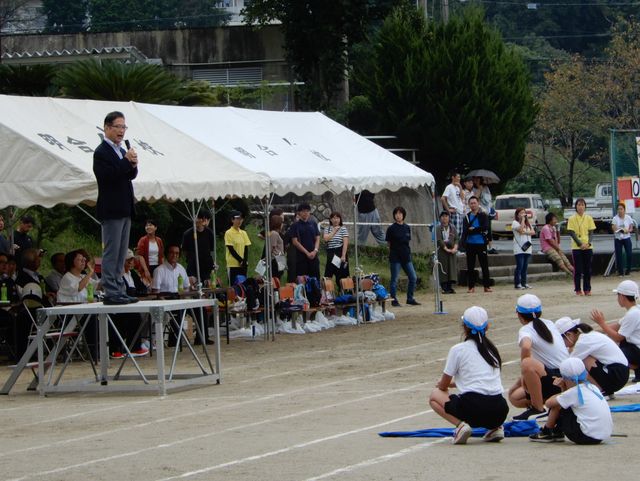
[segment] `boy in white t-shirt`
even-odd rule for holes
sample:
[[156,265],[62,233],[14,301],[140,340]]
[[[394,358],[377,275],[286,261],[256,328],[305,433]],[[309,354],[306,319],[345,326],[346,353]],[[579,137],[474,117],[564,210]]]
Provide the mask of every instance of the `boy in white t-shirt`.
[[545,404],[549,409],[549,415],[544,427],[537,433],[529,436],[531,441],[540,442],[554,442],[563,441],[565,435],[574,443],[583,445],[598,444],[610,437],[613,430],[613,422],[608,404],[597,388],[587,381],[587,372],[584,364],[579,358],[571,357],[562,362],[560,366],[561,379],[556,379],[556,384],[561,388],[563,392],[547,400]]
[[461,177],[458,171],[452,171],[450,174],[451,182],[445,189],[441,197],[441,200],[444,208],[450,215],[450,224],[454,227],[459,239],[462,235],[462,224],[465,208],[465,204],[461,182]]
[[607,323],[603,313],[596,309],[592,310],[591,315],[592,320],[598,324],[604,333],[617,343],[627,359],[629,363],[629,367],[635,370],[635,375],[634,382],[640,381],[640,309],[636,303],[639,296],[638,285],[633,281],[629,280],[621,281],[613,292],[617,294],[617,300],[619,305],[627,310],[626,314],[619,322]]

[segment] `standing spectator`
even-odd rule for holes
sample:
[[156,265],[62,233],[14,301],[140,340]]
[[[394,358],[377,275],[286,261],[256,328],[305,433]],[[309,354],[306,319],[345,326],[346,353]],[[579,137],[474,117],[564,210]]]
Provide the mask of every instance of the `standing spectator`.
[[296,283],[296,267],[297,253],[298,251],[292,241],[292,234],[294,230],[294,226],[300,218],[296,212],[293,222],[286,231],[283,237],[283,242],[286,255],[287,269],[287,279],[289,283]]
[[158,224],[154,219],[147,219],[145,225],[145,230],[146,234],[140,238],[137,244],[136,253],[144,259],[147,271],[142,273],[151,280],[154,270],[163,263],[164,257],[164,244],[161,238],[156,235]]
[[514,271],[514,285],[515,289],[531,289],[531,287],[527,282],[527,276],[528,264],[531,257],[532,251],[531,237],[535,232],[530,223],[526,211],[522,206],[515,210],[515,219],[512,223],[513,243],[513,249],[516,261],[516,267]]
[[[184,232],[182,240],[182,247],[187,259],[187,275],[197,278],[197,264],[199,264],[200,274],[199,282],[203,282],[209,279],[214,266],[212,254],[215,247],[215,241],[213,232],[208,227],[211,220],[211,216],[209,212],[205,210],[200,210],[197,215],[196,222],[196,232],[191,228]],[[198,254],[198,259],[196,259],[196,255],[194,238],[197,238]]]
[[[464,311],[462,322],[464,341],[453,346],[449,351],[443,373],[435,388],[430,394],[429,403],[433,411],[456,426],[452,444],[466,444],[467,439],[471,436],[473,427],[485,427],[488,431],[483,437],[484,442],[500,442],[504,437],[503,424],[508,414],[509,408],[504,397],[500,374],[501,370],[501,357],[498,350],[486,335],[489,325],[488,314],[482,307],[472,306]],[[449,387],[454,387],[458,389],[459,394],[449,394]]]
[[596,227],[592,217],[585,213],[586,207],[586,201],[582,198],[578,198],[575,203],[576,214],[569,218],[567,226],[567,230],[572,239],[572,249],[574,268],[574,287],[576,295],[583,296],[581,295],[591,296],[591,275],[593,251],[592,246],[592,237]]
[[458,242],[458,238],[455,229],[450,226],[450,217],[448,212],[444,211],[440,215],[440,224],[437,232],[438,260],[441,266],[440,275],[440,283],[443,293],[448,294],[454,294],[453,284],[458,282],[458,266],[457,262]]
[[247,274],[248,259],[249,253],[250,240],[245,230],[241,229],[243,219],[242,214],[238,211],[231,211],[231,218],[232,226],[224,233],[224,238],[226,249],[225,255],[230,285],[235,285],[237,276],[241,275],[246,278]]
[[474,188],[473,177],[465,177],[462,181],[462,196],[464,203],[465,208],[464,209],[464,214],[467,214],[470,210],[468,206],[468,202],[470,198],[474,195],[473,186]]
[[138,157],[135,149],[129,148],[125,151],[121,146],[127,128],[124,115],[120,112],[115,111],[106,115],[104,122],[104,138],[101,144],[95,149],[93,157],[93,170],[98,183],[97,216],[101,223],[103,251],[101,269],[103,286],[105,291],[104,304],[125,304],[137,302],[137,298],[126,295],[126,287],[122,277],[122,273],[128,248],[131,222],[131,217],[135,214],[133,180],[138,175]]
[[57,293],[59,289],[60,282],[66,271],[65,254],[61,252],[57,252],[52,255],[50,259],[51,265],[53,269],[49,275],[45,279],[48,292]]
[[0,253],[11,254],[11,244],[9,240],[2,233],[5,228],[5,224],[4,217],[0,214]]
[[541,229],[540,236],[540,243],[542,252],[546,255],[548,259],[556,264],[558,268],[567,273],[573,275],[574,270],[573,266],[562,251],[560,243],[561,241],[559,232],[556,226],[558,222],[557,216],[552,213],[548,213],[545,218],[545,226]]
[[349,238],[347,228],[343,225],[343,221],[341,213],[335,211],[330,214],[330,225],[325,228],[323,238],[327,244],[326,249],[327,256],[324,276],[330,278],[335,275],[336,285],[340,285],[341,278],[349,277],[349,273],[347,253],[349,242]]
[[[272,275],[280,279],[284,271],[284,268],[281,269],[277,257],[279,257],[282,264],[284,257],[284,242],[281,233],[283,222],[283,213],[281,209],[278,209],[279,213],[280,214],[270,215],[269,220],[269,240],[271,252],[272,266]],[[266,255],[262,257],[266,259]]]
[[471,293],[475,292],[475,262],[477,257],[481,267],[483,279],[484,292],[492,292],[490,285],[490,275],[488,266],[487,245],[488,218],[486,214],[480,210],[478,198],[473,195],[469,200],[470,212],[464,217],[463,224],[463,242],[466,252],[467,264],[468,292]]
[[319,261],[318,257],[320,236],[317,222],[312,218],[310,213],[311,209],[310,204],[303,203],[298,206],[297,210],[298,220],[291,227],[291,241],[296,250],[296,255],[295,272],[296,276],[308,276],[320,278]]
[[390,285],[390,292],[392,299],[392,305],[396,307],[400,306],[397,296],[397,285],[400,269],[402,268],[408,277],[407,300],[407,305],[421,305],[414,298],[414,293],[417,281],[417,276],[412,262],[410,245],[411,235],[410,227],[405,222],[406,210],[400,206],[393,209],[393,215],[395,223],[389,226],[386,232],[386,237],[389,247],[389,259],[391,276]]
[[591,315],[592,320],[597,323],[604,333],[617,343],[627,359],[630,368],[634,369],[636,375],[632,382],[640,382],[640,309],[637,304],[639,293],[637,284],[631,280],[623,280],[614,291],[617,295],[617,299],[618,305],[626,310],[625,314],[619,322],[607,323],[602,311],[596,309],[592,310]]
[[367,190],[364,190],[355,196],[358,212],[358,243],[364,245],[367,240],[369,232],[371,232],[378,244],[385,245],[385,237],[380,225],[381,221],[379,212],[375,205],[374,194]]
[[442,195],[441,200],[444,208],[450,215],[450,223],[456,230],[458,237],[461,237],[462,233],[462,228],[465,205],[462,192],[462,187],[460,181],[460,175],[458,171],[452,171],[450,174],[451,183],[446,187]]
[[[613,217],[611,227],[614,234],[614,244],[616,264],[619,276],[630,275],[632,264],[632,251],[631,232],[633,232],[634,226],[632,218],[626,214],[626,208],[624,204],[620,203],[617,208],[617,215]],[[626,267],[623,272],[622,251],[623,247],[625,251],[626,263]]]
[[484,178],[482,177],[473,177],[474,189],[474,195],[478,198],[480,205],[480,209],[487,215],[489,220],[488,225],[487,240],[488,238],[488,254],[496,254],[499,252],[494,248],[492,246],[492,233],[491,231],[492,227],[491,222],[495,217],[495,211],[493,208],[493,202],[490,190]]
[[14,251],[19,268],[22,264],[22,255],[26,250],[34,247],[33,240],[29,234],[29,232],[34,228],[35,220],[31,215],[26,215],[21,218],[18,228],[14,232]]

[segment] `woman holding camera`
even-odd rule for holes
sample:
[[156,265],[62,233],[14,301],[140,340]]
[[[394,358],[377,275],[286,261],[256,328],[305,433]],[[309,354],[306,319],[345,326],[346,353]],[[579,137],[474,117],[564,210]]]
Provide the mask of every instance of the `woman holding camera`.
[[525,208],[520,207],[515,210],[515,218],[512,223],[513,241],[513,249],[516,261],[516,267],[514,271],[514,285],[515,289],[530,289],[531,287],[527,282],[527,273],[529,261],[532,253],[532,248],[531,237],[535,232],[530,223]]

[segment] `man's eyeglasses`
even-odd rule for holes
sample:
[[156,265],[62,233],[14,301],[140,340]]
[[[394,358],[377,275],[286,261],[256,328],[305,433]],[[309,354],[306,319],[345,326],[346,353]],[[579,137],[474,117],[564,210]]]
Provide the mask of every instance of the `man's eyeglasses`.
[[110,125],[110,127],[118,130],[122,130],[126,131],[128,128],[129,127],[125,125],[121,125],[120,124],[116,125]]

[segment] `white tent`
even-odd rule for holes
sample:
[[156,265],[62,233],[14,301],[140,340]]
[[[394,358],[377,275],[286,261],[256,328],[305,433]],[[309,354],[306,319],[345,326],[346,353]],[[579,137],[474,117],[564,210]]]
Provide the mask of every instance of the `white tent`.
[[0,207],[11,205],[22,207],[37,205],[50,207],[59,203],[72,204],[96,201],[97,187],[92,170],[92,151],[100,141],[103,118],[109,111],[118,110],[124,112],[129,129],[126,136],[139,153],[140,173],[134,184],[137,199],[193,200],[231,195],[263,197],[268,194],[341,192],[349,189],[378,191],[382,189],[396,190],[403,186],[416,188],[434,183],[430,174],[407,162],[319,113],[290,113],[257,111],[233,108],[161,106],[135,103],[6,96],[0,96]]

